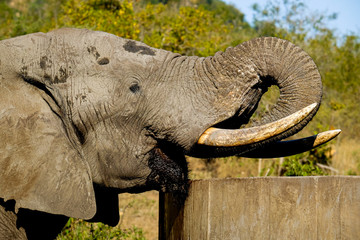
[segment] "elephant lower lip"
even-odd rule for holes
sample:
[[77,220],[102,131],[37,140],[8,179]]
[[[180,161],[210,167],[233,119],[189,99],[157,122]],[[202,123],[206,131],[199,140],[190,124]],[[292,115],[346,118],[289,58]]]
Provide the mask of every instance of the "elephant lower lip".
[[280,141],[271,143],[267,145],[263,146],[259,144],[250,149],[249,150],[249,146],[227,147],[214,147],[203,145],[195,145],[193,149],[186,154],[189,156],[200,158],[205,158],[226,157],[235,155],[248,158],[275,158],[284,157],[297,154],[308,151],[328,142],[337,137],[341,132],[340,128],[336,130],[333,130],[322,132],[316,135],[304,138],[286,141]]
[[188,180],[188,169],[186,160],[184,155],[181,150],[167,143],[166,146],[162,145],[163,146],[155,148],[149,153],[150,157],[148,163],[151,170],[150,174],[147,178],[146,185],[154,190],[158,190],[164,192],[171,192],[176,195],[180,202],[182,202],[186,199],[189,185]]
[[265,147],[248,152],[242,155],[243,157],[256,158],[272,158],[283,157],[293,155],[307,151],[317,147],[328,142],[338,136],[342,131],[338,129],[336,130],[332,130],[320,133],[316,135],[304,138],[287,141],[281,141],[277,142]]

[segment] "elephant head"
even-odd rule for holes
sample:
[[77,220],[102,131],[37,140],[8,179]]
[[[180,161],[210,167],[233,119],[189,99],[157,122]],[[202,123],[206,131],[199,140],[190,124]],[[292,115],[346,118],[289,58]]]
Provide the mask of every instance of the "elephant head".
[[[91,219],[100,207],[94,190],[109,191],[109,197],[124,191],[139,192],[154,189],[187,194],[187,166],[184,154],[195,156],[261,155],[261,151],[266,152],[266,146],[276,147],[276,142],[301,130],[314,116],[321,102],[322,88],[320,74],[311,58],[302,50],[288,41],[269,37],[255,39],[205,58],[185,56],[147,46],[142,43],[121,38],[107,33],[76,29],[61,29],[46,33],[37,33],[6,40],[0,41],[0,167],[0,198],[16,200],[16,208],[24,208],[80,218]],[[280,96],[272,109],[261,121],[252,123],[246,128],[239,128],[248,123],[262,96],[272,84],[279,86]]]

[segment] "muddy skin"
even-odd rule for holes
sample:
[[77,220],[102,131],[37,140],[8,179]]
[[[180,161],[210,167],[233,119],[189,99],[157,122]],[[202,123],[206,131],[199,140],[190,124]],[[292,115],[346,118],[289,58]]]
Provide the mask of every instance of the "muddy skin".
[[178,204],[183,204],[188,194],[189,181],[188,176],[188,168],[185,156],[181,151],[181,150],[166,143],[166,147],[156,148],[151,151],[149,161],[149,166],[152,171],[148,177],[146,184],[150,187],[163,192],[172,192],[178,201]]

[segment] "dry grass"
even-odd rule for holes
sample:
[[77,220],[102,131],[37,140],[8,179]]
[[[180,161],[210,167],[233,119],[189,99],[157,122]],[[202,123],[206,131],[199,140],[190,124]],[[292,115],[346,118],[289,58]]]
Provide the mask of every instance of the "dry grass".
[[359,140],[355,139],[349,139],[343,138],[340,137],[337,141],[334,146],[334,154],[333,159],[331,165],[334,168],[338,170],[340,175],[360,175],[360,147]]
[[157,191],[152,191],[139,194],[131,194],[125,193],[119,195],[120,222],[119,223],[120,228],[125,229],[135,226],[142,229],[144,234],[147,240],[154,240],[158,239],[158,203],[159,195]]

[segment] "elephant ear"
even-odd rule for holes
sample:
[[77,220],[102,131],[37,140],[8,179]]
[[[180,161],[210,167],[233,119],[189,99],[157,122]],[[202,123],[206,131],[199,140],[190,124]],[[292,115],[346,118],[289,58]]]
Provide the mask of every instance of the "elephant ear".
[[24,81],[18,76],[4,78],[0,77],[0,184],[0,197],[6,201],[12,199],[16,200],[16,209],[23,208],[64,215],[71,217],[88,219],[94,216],[96,209],[94,193],[89,167],[84,161],[78,144],[74,143],[71,136],[65,127],[66,124],[54,108],[55,103],[44,91]]

